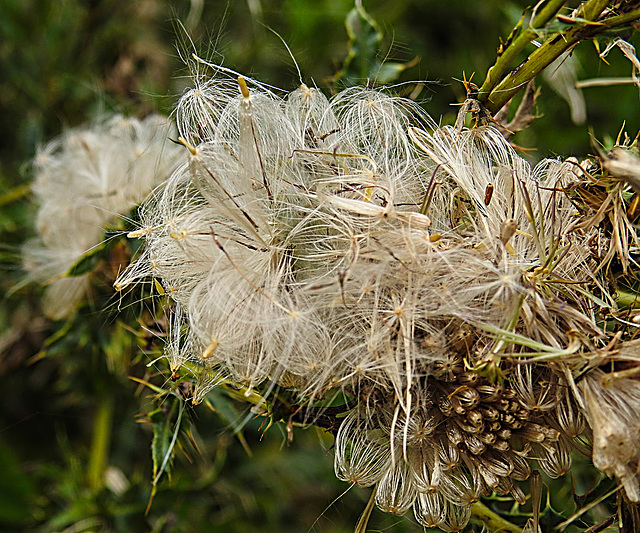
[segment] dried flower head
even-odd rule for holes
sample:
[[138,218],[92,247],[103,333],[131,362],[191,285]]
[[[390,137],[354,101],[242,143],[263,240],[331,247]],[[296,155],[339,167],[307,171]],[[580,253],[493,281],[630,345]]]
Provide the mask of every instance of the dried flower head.
[[[632,376],[626,378],[624,372],[620,375],[606,373],[599,369],[593,369],[578,384],[585,408],[587,418],[593,433],[593,462],[598,469],[618,479],[624,488],[627,498],[634,502],[640,502],[640,480],[638,476],[640,469],[640,420],[638,416],[640,412],[640,383]],[[637,370],[638,361],[633,361],[633,369]]]
[[[593,240],[607,241],[606,227],[584,225],[569,190],[587,172],[570,162],[546,160],[533,167],[519,156],[495,127],[484,126],[471,130],[437,126],[413,103],[373,90],[352,87],[329,100],[316,89],[303,86],[284,97],[242,76],[232,93],[229,80],[219,73],[214,82],[200,82],[178,103],[178,127],[189,158],[141,208],[142,229],[130,236],[145,238],[144,253],[115,281],[118,289],[151,276],[159,281],[180,316],[167,353],[173,371],[187,362],[202,370],[196,384],[199,400],[223,375],[247,388],[277,395],[277,386],[287,389],[309,413],[303,419],[334,431],[336,477],[359,486],[374,486],[376,505],[386,511],[401,515],[412,509],[420,524],[459,532],[469,520],[472,502],[495,491],[523,503],[525,496],[517,482],[529,478],[533,464],[554,478],[570,469],[573,440],[585,432],[585,419],[572,390],[582,364],[579,355],[603,346],[607,336],[596,315],[594,303],[616,306],[607,292],[609,281],[593,255]],[[601,395],[592,372],[579,385],[594,433],[596,466],[620,478],[632,500],[637,497],[636,468],[640,450],[626,448],[627,456],[610,442],[613,434],[601,428],[613,415],[597,418]],[[616,409],[626,422],[636,410],[631,392],[616,391]],[[323,417],[313,413],[338,390],[348,401]]]

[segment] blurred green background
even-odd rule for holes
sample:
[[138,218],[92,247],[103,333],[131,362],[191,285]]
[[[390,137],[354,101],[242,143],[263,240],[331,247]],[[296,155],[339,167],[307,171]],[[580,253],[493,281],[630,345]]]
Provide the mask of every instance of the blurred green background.
[[[276,31],[288,44],[307,84],[335,92],[335,78],[348,53],[344,19],[353,6],[353,0],[126,1],[120,0],[0,0],[0,258],[2,299],[0,309],[0,531],[180,531],[351,532],[370,494],[334,480],[330,439],[312,430],[296,430],[292,445],[287,445],[283,427],[271,427],[261,440],[260,420],[251,420],[238,436],[231,427],[249,414],[225,399],[219,399],[216,414],[202,405],[184,414],[192,438],[176,456],[171,482],[162,481],[149,512],[145,515],[151,489],[151,422],[146,415],[158,409],[166,415],[173,398],[159,404],[150,397],[151,390],[129,379],[130,374],[163,385],[140,345],[145,343],[121,325],[135,322],[135,308],[129,316],[102,315],[97,302],[67,324],[51,323],[41,315],[38,287],[21,287],[20,246],[33,232],[32,222],[36,207],[29,195],[30,161],[37,147],[67,127],[81,124],[104,112],[123,112],[141,116],[155,110],[168,114],[189,81],[176,47],[185,40],[183,25],[202,57],[290,91],[299,84],[297,69]],[[418,97],[435,120],[451,124],[464,97],[463,72],[480,85],[494,59],[500,36],[504,41],[528,2],[505,0],[465,1],[365,0],[364,6],[385,35],[379,59],[411,64],[396,81],[395,91],[408,96],[421,81],[425,83]],[[638,89],[631,85],[585,89],[587,124],[573,125],[568,104],[541,81],[542,93],[536,110],[542,117],[514,139],[534,159],[555,155],[585,157],[592,149],[591,135],[600,140],[615,138],[623,124],[632,138],[640,127]],[[579,78],[630,76],[631,64],[615,49],[603,63],[589,42],[576,49]],[[370,524],[372,530],[410,531],[420,530],[410,517],[402,520],[375,512]],[[106,443],[106,477],[96,484],[88,480],[87,470],[100,443]],[[100,414],[112,415],[105,433],[100,434]]]

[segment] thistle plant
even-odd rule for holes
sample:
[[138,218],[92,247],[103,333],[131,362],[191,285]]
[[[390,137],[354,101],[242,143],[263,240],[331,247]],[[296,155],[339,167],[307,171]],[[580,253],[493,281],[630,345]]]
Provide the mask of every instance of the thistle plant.
[[[288,425],[317,426],[334,436],[334,475],[353,486],[373,488],[358,529],[364,531],[373,506],[395,515],[412,514],[421,526],[461,532],[473,517],[494,530],[523,531],[480,503],[483,498],[507,496],[518,512],[530,505],[524,531],[540,531],[540,471],[553,480],[570,472],[576,453],[592,458],[595,468],[616,479],[622,528],[639,528],[640,478],[637,305],[622,296],[624,286],[637,288],[638,140],[620,139],[615,151],[590,159],[545,159],[533,166],[509,144],[510,131],[494,117],[541,69],[582,40],[640,17],[635,3],[588,2],[557,21],[565,25],[557,30],[548,25],[564,3],[539,3],[526,29],[521,24],[510,37],[481,89],[464,80],[468,94],[455,125],[439,125],[418,104],[380,89],[350,87],[328,98],[318,89],[304,84],[288,93],[193,56],[194,85],[176,104],[176,138],[153,176],[165,176],[181,149],[185,161],[146,198],[128,238],[143,240],[142,252],[118,276],[113,286],[121,293],[147,285],[166,323],[166,357],[171,379],[189,382],[191,404],[202,403],[218,387],[253,405],[251,412]],[[60,255],[60,266],[42,265],[40,278],[52,280],[68,271],[82,252],[98,242],[107,217],[128,209],[157,182],[149,172],[132,192],[133,179],[102,186],[101,204],[91,196],[87,241],[55,247],[43,229],[42,245],[27,257]],[[535,38],[543,39],[537,52],[498,83],[511,61]],[[93,161],[88,143],[76,133],[63,142]],[[37,187],[45,199],[50,172],[44,165]],[[118,169],[148,164],[136,156]],[[42,153],[43,163],[56,154],[56,145]],[[466,113],[474,114],[475,123],[465,127]],[[81,212],[58,198],[55,205]],[[522,123],[531,109],[517,111]],[[57,163],[66,169],[75,156]],[[83,290],[75,277],[73,295]]]
[[[603,390],[602,379],[618,380],[604,369],[634,350],[635,342],[613,335],[607,322],[617,309],[610,263],[616,255],[632,269],[636,261],[628,249],[614,250],[615,235],[623,224],[627,243],[639,238],[625,211],[618,209],[613,229],[594,218],[593,208],[574,194],[581,188],[593,189],[606,179],[612,191],[629,191],[628,183],[590,162],[545,160],[533,167],[518,155],[493,123],[470,129],[438,126],[415,104],[377,90],[350,88],[328,100],[319,90],[304,85],[289,94],[276,94],[258,82],[239,76],[235,96],[227,72],[210,65],[216,77],[184,95],[177,109],[178,132],[189,158],[140,208],[141,227],[128,236],[145,239],[144,252],[116,281],[117,290],[153,278],[175,314],[167,358],[174,376],[184,367],[195,373],[193,401],[197,403],[215,386],[232,382],[247,392],[260,391],[260,409],[305,424],[315,424],[335,434],[335,475],[356,486],[374,486],[373,500],[381,510],[400,515],[412,510],[418,523],[452,532],[465,528],[476,500],[492,493],[507,494],[522,505],[527,499],[520,484],[537,468],[554,479],[570,471],[573,449],[587,453],[593,445],[595,466],[620,480],[625,500],[637,503],[640,492],[636,471],[637,403],[632,389],[616,386]],[[609,410],[624,418],[623,431],[617,429]]]

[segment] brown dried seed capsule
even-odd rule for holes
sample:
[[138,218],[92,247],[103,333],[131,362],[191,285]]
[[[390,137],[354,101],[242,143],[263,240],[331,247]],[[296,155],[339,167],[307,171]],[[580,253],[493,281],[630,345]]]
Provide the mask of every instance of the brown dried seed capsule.
[[491,422],[495,421],[499,419],[500,414],[498,410],[491,406],[481,406],[479,409],[482,414],[484,419]]
[[580,410],[577,409],[573,401],[567,396],[562,402],[557,405],[555,410],[556,412],[557,420],[561,428],[571,437],[576,437],[584,432],[585,426],[585,419]]
[[500,477],[506,477],[510,476],[514,469],[514,464],[509,455],[488,453],[479,458],[479,460],[485,467]]
[[464,439],[462,432],[456,425],[450,424],[446,430],[446,435],[449,441],[455,445],[462,443]]
[[461,399],[461,403],[468,409],[473,409],[477,407],[480,402],[480,396],[476,390],[472,388],[468,388],[465,392]]
[[515,390],[511,389],[505,389],[503,395],[504,398],[509,400],[513,400],[516,396],[516,394]]
[[433,369],[433,375],[437,378],[441,380],[450,382],[455,380],[458,375],[464,371],[464,368],[459,357],[455,356],[449,356],[442,359],[439,359],[434,362]]
[[486,445],[475,436],[473,435],[465,435],[464,441],[466,445],[468,450],[474,455],[478,455],[482,453],[486,450]]
[[499,431],[502,427],[501,423],[498,421],[493,421],[489,426],[489,430],[493,432],[495,432]]
[[514,416],[512,414],[503,412],[500,418],[502,422],[509,425],[513,424],[516,420]]
[[530,411],[528,409],[524,408],[521,407],[521,408],[514,412],[514,415],[517,419],[522,420],[528,420],[530,415]]
[[478,382],[479,378],[478,374],[468,372],[462,374],[458,376],[457,381],[459,384],[464,385],[472,385]]
[[519,436],[532,442],[540,443],[544,441],[546,437],[546,433],[540,425],[532,423],[527,423],[521,430],[518,434]]
[[501,494],[507,494],[512,491],[513,485],[513,484],[511,480],[507,478],[503,477],[501,477],[499,481],[499,484],[494,489],[496,493]]
[[540,467],[549,477],[554,478],[560,477],[570,470],[572,462],[571,445],[568,439],[562,439],[555,446],[545,445],[538,445],[535,453]]
[[524,426],[525,422],[517,420],[516,420],[508,425],[513,431],[518,430]]
[[442,396],[438,398],[437,403],[439,410],[446,416],[451,416],[453,413],[453,406],[451,401],[447,396]]
[[488,445],[493,445],[497,440],[497,438],[496,434],[492,433],[485,433],[478,435],[478,438],[484,443]]
[[463,415],[467,412],[464,406],[462,406],[457,398],[452,398],[451,401],[452,406],[455,413],[459,415]]
[[495,474],[487,469],[483,465],[479,464],[478,467],[478,471],[482,477],[483,480],[488,487],[493,490],[498,486],[500,480]]
[[516,453],[512,453],[511,457],[514,467],[511,477],[516,480],[521,481],[528,479],[531,473],[531,469],[529,464],[525,457],[520,454]]
[[507,412],[508,412],[511,403],[508,399],[502,398],[495,403],[497,403],[497,407],[500,411]]
[[483,419],[482,415],[479,411],[475,410],[472,410],[467,412],[466,417],[467,421],[471,424],[475,426],[479,426],[483,424]]
[[456,422],[460,428],[465,432],[469,434],[478,434],[484,432],[484,425],[476,426],[469,424],[465,423],[465,421],[460,419],[456,419]]
[[454,400],[457,400],[460,406],[466,410],[475,408],[479,404],[480,400],[480,396],[476,390],[465,385],[462,385],[449,394],[449,397],[455,405]]
[[513,483],[512,484],[511,495],[519,504],[524,505],[526,502],[526,497],[524,493],[517,484]]
[[[471,350],[475,341],[475,336],[469,327],[463,325],[451,336],[449,345],[451,350],[456,353],[465,356],[470,353]],[[460,362],[460,372],[463,372],[462,364]]]
[[508,440],[511,436],[513,432],[509,429],[507,428],[503,428],[498,431],[497,430],[497,435],[500,439],[504,440]]
[[439,458],[441,462],[445,465],[445,470],[449,470],[455,468],[459,464],[460,458],[458,448],[448,440],[445,442],[441,442],[439,449]]
[[511,447],[509,443],[507,441],[503,440],[498,440],[491,446],[496,450],[502,452],[507,452]]
[[480,395],[483,401],[489,402],[493,402],[498,400],[502,397],[504,390],[502,386],[498,384],[492,385],[480,385],[475,388]]

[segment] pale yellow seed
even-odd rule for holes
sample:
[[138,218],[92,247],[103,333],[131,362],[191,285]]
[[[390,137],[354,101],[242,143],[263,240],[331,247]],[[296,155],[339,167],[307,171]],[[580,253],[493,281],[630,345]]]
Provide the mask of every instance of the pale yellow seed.
[[132,231],[127,234],[127,238],[131,238],[130,239],[143,237],[148,235],[152,232],[152,228],[148,227],[149,228],[142,228],[138,230]]
[[214,338],[200,356],[200,358],[206,360],[213,356],[219,345],[219,339],[215,338]]
[[242,96],[245,98],[249,98],[251,96],[250,95],[245,79],[241,76],[238,77],[238,82]]

